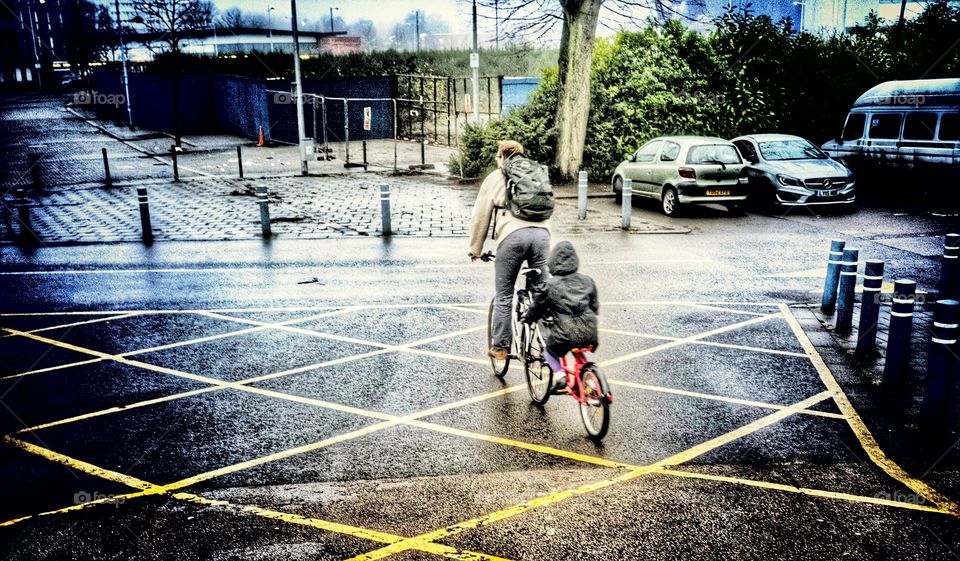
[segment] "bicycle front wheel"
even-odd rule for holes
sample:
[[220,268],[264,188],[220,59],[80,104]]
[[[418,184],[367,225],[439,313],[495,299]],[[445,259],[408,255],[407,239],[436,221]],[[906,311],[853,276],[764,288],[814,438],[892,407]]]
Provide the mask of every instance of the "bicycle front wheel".
[[529,325],[526,329],[529,340],[526,346],[524,367],[528,388],[532,401],[539,405],[545,404],[550,397],[553,380],[553,373],[551,368],[544,358],[544,344],[538,328]]
[[[503,378],[508,370],[510,361],[509,352],[505,360],[497,360],[491,356],[490,359],[494,375],[499,378]],[[493,321],[495,298],[491,300],[488,312],[487,335],[488,348],[492,342],[493,334]]]
[[604,375],[595,364],[589,363],[583,367],[580,374],[585,401],[580,403],[581,418],[588,434],[593,440],[601,440],[608,433],[610,420],[608,386]]

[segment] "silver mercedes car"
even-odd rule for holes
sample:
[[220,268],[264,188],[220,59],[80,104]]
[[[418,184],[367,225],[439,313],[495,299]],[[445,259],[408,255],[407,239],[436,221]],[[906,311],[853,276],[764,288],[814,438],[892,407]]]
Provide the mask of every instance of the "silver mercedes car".
[[785,206],[851,204],[855,202],[855,178],[850,170],[828,156],[816,146],[801,137],[778,134],[757,134],[738,137],[732,140],[748,163],[743,170],[750,183],[752,196],[758,198],[761,203]]

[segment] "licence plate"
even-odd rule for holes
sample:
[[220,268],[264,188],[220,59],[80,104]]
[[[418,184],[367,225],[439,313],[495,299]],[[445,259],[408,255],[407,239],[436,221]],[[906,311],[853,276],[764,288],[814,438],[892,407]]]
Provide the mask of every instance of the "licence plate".
[[730,190],[707,190],[706,193],[707,196],[728,196],[732,193],[731,192]]

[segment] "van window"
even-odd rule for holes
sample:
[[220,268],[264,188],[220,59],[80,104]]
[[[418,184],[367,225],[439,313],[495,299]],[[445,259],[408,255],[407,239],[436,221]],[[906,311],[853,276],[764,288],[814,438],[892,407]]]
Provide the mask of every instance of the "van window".
[[848,118],[842,134],[842,140],[853,140],[862,138],[866,117],[866,115],[861,113],[851,113]]
[[879,114],[872,114],[871,119],[869,133],[869,138],[878,139],[897,139],[899,136],[902,114],[898,113],[883,113]]
[[936,127],[937,115],[934,113],[908,113],[905,119],[903,138],[911,140],[933,140]]
[[954,113],[948,113],[942,115],[941,119],[939,139],[947,141],[960,141],[960,114]]

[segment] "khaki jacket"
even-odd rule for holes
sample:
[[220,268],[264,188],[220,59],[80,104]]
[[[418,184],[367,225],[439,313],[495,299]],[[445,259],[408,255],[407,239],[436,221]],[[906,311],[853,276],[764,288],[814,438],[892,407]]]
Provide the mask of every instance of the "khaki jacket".
[[480,256],[483,251],[483,244],[489,230],[492,214],[496,207],[496,221],[493,239],[499,244],[511,233],[522,228],[533,227],[543,228],[549,231],[551,227],[551,218],[541,222],[526,221],[515,217],[508,211],[504,207],[506,200],[506,181],[502,170],[498,168],[492,172],[484,179],[477,197],[473,211],[469,236],[469,255],[474,256]]

